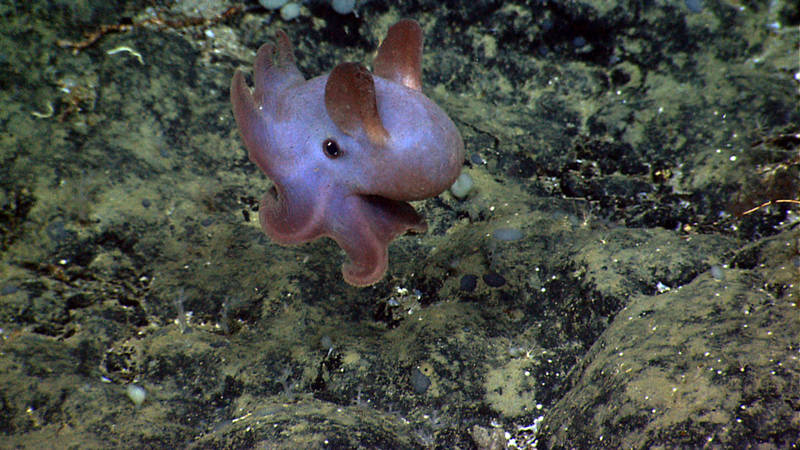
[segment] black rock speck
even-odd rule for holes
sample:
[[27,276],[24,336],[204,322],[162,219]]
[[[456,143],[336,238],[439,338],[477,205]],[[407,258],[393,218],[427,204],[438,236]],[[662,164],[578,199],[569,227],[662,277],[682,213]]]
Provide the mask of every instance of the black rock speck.
[[505,278],[501,275],[497,273],[492,271],[487,273],[482,276],[483,280],[488,286],[493,287],[499,287],[503,286],[506,282]]
[[467,274],[462,277],[460,281],[460,290],[468,292],[473,292],[477,285],[477,276],[471,274]]
[[418,369],[414,368],[412,371],[410,379],[413,389],[416,394],[424,394],[427,390],[431,383],[430,379],[425,375]]

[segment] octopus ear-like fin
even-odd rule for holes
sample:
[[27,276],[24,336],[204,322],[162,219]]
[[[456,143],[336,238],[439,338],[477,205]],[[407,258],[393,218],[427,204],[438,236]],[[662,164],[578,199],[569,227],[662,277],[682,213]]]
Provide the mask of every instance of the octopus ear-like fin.
[[373,63],[373,67],[375,75],[391,80],[412,89],[421,91],[421,68],[423,36],[421,27],[416,21],[409,19],[403,19],[395,24],[389,29],[386,37],[381,44],[376,57]]
[[328,114],[332,120],[341,131],[350,136],[354,136],[359,129],[363,130],[371,143],[378,147],[383,147],[388,139],[389,134],[384,127],[378,112],[375,87],[372,75],[364,66],[356,63],[341,63],[335,67],[329,75],[325,89],[325,104]]
[[288,87],[298,82],[304,81],[304,77],[296,66],[292,46],[286,33],[280,29],[276,34],[277,44],[263,44],[258,51],[254,64],[254,84],[255,90],[254,94],[257,101],[262,104],[275,96]]

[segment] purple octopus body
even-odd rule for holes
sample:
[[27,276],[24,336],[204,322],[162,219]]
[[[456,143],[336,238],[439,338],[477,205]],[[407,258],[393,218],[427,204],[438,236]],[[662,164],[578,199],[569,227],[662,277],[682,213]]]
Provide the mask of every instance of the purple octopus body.
[[401,233],[426,231],[427,225],[408,202],[433,197],[447,189],[459,175],[464,156],[463,142],[454,124],[442,110],[421,92],[422,30],[414,20],[403,20],[391,27],[373,63],[374,75],[359,63],[338,64],[329,74],[306,80],[296,67],[287,35],[279,30],[276,45],[266,44],[259,49],[254,65],[254,93],[247,86],[243,74],[237,70],[232,80],[231,95],[235,117],[250,157],[273,182],[274,186],[262,199],[259,215],[263,231],[275,241],[284,245],[299,244],[323,237],[333,238],[350,258],[341,268],[346,282],[360,287],[380,281],[388,268],[388,244]]

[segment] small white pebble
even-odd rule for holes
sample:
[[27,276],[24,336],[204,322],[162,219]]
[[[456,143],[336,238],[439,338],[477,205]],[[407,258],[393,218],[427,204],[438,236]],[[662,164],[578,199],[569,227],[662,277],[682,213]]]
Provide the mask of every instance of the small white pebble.
[[333,9],[340,14],[348,14],[352,12],[354,8],[355,4],[355,0],[332,0],[331,4]]
[[292,20],[296,18],[300,15],[300,7],[297,3],[288,3],[281,8],[280,11],[281,16],[284,21],[288,21]]
[[474,182],[471,176],[467,172],[462,172],[450,188],[450,191],[453,196],[459,199],[463,199],[467,197],[474,188]]
[[126,389],[127,397],[133,402],[136,407],[140,406],[144,402],[146,397],[146,393],[145,389],[140,386],[133,384],[129,384]]
[[259,0],[259,2],[264,8],[272,10],[280,8],[286,4],[288,0]]

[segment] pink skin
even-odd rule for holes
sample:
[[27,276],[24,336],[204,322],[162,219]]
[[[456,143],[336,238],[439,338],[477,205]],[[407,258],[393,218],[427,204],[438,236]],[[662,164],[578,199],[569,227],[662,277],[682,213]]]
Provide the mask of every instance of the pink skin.
[[260,219],[263,230],[275,241],[284,245],[300,244],[322,237],[332,237],[350,257],[342,268],[345,281],[356,286],[370,285],[380,280],[388,268],[388,245],[396,237],[407,232],[422,233],[428,226],[408,202],[433,197],[447,189],[459,175],[464,156],[463,142],[456,127],[443,111],[421,92],[422,33],[418,23],[404,19],[391,28],[374,61],[375,75],[356,63],[341,63],[330,73],[306,81],[295,65],[288,37],[280,30],[277,35],[277,47],[267,43],[259,49],[254,66],[254,93],[247,86],[242,73],[237,71],[233,77],[231,95],[235,117],[250,157],[275,184],[260,203]]

